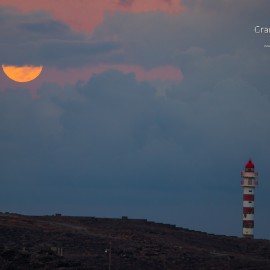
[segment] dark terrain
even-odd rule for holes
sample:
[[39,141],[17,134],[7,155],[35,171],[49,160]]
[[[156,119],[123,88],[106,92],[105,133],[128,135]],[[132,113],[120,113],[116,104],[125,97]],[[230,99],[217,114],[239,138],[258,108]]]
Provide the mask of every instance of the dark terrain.
[[190,269],[200,270],[245,269],[263,270],[270,269],[270,241],[264,240],[243,239],[235,237],[218,236],[176,227],[172,225],[161,224],[142,220],[134,220],[125,218],[117,219],[86,217],[46,216],[25,216],[13,214],[0,214],[0,269],[8,269],[12,270],[21,269],[25,270],[32,269],[109,269],[110,245],[111,241],[111,270],[125,270]]

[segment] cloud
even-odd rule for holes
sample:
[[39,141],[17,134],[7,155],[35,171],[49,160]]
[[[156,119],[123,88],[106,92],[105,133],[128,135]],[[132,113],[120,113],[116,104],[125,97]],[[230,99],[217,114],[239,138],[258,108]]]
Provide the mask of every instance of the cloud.
[[181,71],[177,68],[172,66],[166,66],[158,67],[151,69],[145,69],[139,66],[135,65],[113,64],[101,64],[91,67],[86,67],[74,69],[67,69],[63,70],[55,69],[48,69],[44,71],[43,77],[40,81],[40,83],[47,82],[55,82],[59,83],[63,85],[67,83],[74,84],[79,80],[82,81],[87,81],[91,77],[96,74],[100,74],[107,70],[113,69],[118,70],[126,74],[130,73],[134,73],[137,81],[155,81],[159,83],[163,81],[172,82],[180,82],[183,78]]
[[38,14],[26,15],[19,14],[13,11],[9,11],[5,9],[1,9],[1,14],[5,17],[5,21],[0,25],[0,32],[3,39],[0,44],[1,53],[1,62],[5,64],[14,65],[31,64],[64,67],[64,68],[95,64],[98,61],[105,61],[108,54],[112,54],[119,49],[119,45],[114,42],[104,41],[92,41],[82,35],[71,31],[67,26],[60,22],[53,20],[43,13]]
[[105,13],[124,12],[134,13],[151,12],[163,12],[173,14],[178,14],[184,10],[184,8],[179,0],[173,0],[169,1],[163,0],[149,0],[146,2],[142,0],[128,1],[122,1],[114,0],[116,1],[107,0],[91,2],[86,0],[73,2],[73,0],[42,0],[38,1],[28,0],[26,3],[19,0],[0,0],[0,6],[14,7],[24,12],[41,11],[45,11],[49,13],[57,20],[59,20],[67,24],[74,30],[86,32],[91,32],[99,25],[103,22]]
[[[218,3],[214,3],[207,1],[200,1],[184,2],[188,7],[186,12],[181,13],[177,16],[170,16],[165,13],[137,14],[115,13],[110,13],[106,15],[104,23],[97,28],[93,34],[93,38],[101,39],[105,37],[120,42],[125,53],[125,58],[126,62],[136,64],[140,63],[146,67],[153,67],[154,65],[177,64],[182,70],[182,63],[177,61],[180,54],[194,47],[203,49],[207,57],[213,57],[237,54],[241,51],[251,55],[260,53],[269,56],[268,52],[263,48],[264,44],[268,44],[268,35],[255,35],[253,26],[258,25],[268,25],[268,16],[264,11],[270,9],[268,1],[262,0],[259,5],[249,1],[247,6],[243,1],[236,3],[232,1],[221,1]],[[230,13],[230,20],[228,20],[228,13]]]
[[[83,199],[88,206],[90,200],[95,203],[100,215],[106,212],[106,206],[98,199],[105,194],[118,215],[124,200],[130,207],[130,215],[137,212],[135,205],[147,204],[147,198],[143,194],[148,193],[156,203],[155,207],[164,207],[164,215],[171,203],[190,207],[190,194],[193,194],[192,204],[200,208],[208,205],[207,197],[212,196],[211,204],[220,203],[218,198],[228,192],[232,193],[232,206],[238,195],[235,191],[235,180],[246,159],[251,156],[262,166],[266,165],[270,134],[269,123],[270,110],[269,101],[256,89],[246,82],[232,79],[222,81],[210,91],[204,93],[194,100],[185,101],[167,96],[158,96],[153,88],[147,83],[137,82],[133,74],[126,74],[112,70],[94,76],[86,83],[61,87],[51,84],[43,85],[39,91],[39,98],[33,100],[23,91],[9,91],[0,93],[1,123],[0,141],[1,149],[1,176],[3,189],[19,183],[32,190],[42,198],[40,205],[46,202],[51,189],[62,190],[61,200],[68,200],[68,196],[78,200],[79,186],[90,192],[91,200],[84,192]],[[144,214],[151,217],[154,207],[151,203]],[[216,191],[219,196],[208,195],[210,189]],[[231,211],[225,209],[224,218],[231,216]],[[57,204],[57,192],[53,191],[53,201]],[[161,211],[156,216],[162,216]]]
[[78,65],[93,64],[97,63],[101,60],[100,55],[104,57],[104,62],[106,57],[104,54],[109,53],[119,48],[118,45],[111,42],[104,42],[74,41],[70,40],[66,41],[58,40],[54,40],[47,42],[44,41],[41,45],[39,53],[40,57],[45,64],[49,64],[52,62],[56,66],[58,62],[62,67],[66,67],[70,66],[75,67]]
[[[244,80],[230,79],[221,81],[210,91],[205,91],[194,99],[188,100],[168,96],[159,96],[153,87],[144,82],[138,82],[133,74],[126,74],[112,70],[93,76],[88,82],[61,87],[55,84],[44,85],[38,90],[39,98],[33,100],[25,91],[15,90],[0,93],[1,123],[0,133],[2,190],[10,194],[11,186],[22,185],[20,191],[13,191],[17,202],[21,205],[29,189],[41,199],[32,208],[29,204],[28,211],[41,211],[50,197],[52,209],[60,207],[61,211],[87,213],[89,204],[94,204],[96,210],[91,210],[100,215],[119,215],[126,211],[131,215],[143,215],[138,209],[146,205],[143,212],[146,217],[158,219],[165,217],[173,205],[182,211],[181,220],[176,215],[167,219],[182,225],[202,228],[203,224],[194,223],[188,209],[194,207],[202,212],[206,207],[210,213],[216,213],[217,209],[212,209],[211,205],[225,203],[219,200],[231,193],[231,202],[226,202],[227,208],[222,210],[224,224],[237,209],[233,206],[239,203],[239,194],[236,182],[243,163],[251,156],[261,168],[267,168],[270,132],[269,125],[270,110],[269,101],[258,90]],[[237,234],[235,229],[222,226],[215,231],[231,234]],[[264,178],[268,177],[267,170],[264,170]],[[163,210],[155,212],[156,207]],[[112,208],[105,207],[109,203]]]
[[[109,39],[93,39],[74,32],[66,25],[49,17],[46,13],[42,13],[20,14],[13,10],[1,9],[1,13],[5,19],[4,23],[0,27],[0,32],[3,39],[0,45],[0,49],[2,52],[0,59],[1,62],[9,65],[23,65],[27,64],[36,65],[44,65],[44,71],[38,82],[34,82],[28,87],[32,88],[32,85],[36,89],[38,85],[45,81],[50,82],[56,82],[62,84],[74,82],[80,80],[87,80],[92,73],[99,73],[107,69],[114,68],[127,72],[135,72],[138,80],[159,80],[178,81],[182,79],[182,75],[180,69],[172,65],[157,66],[150,68],[145,68],[139,64],[126,64],[123,51],[120,43]],[[3,88],[12,87],[13,83],[3,82]]]
[[134,2],[134,0],[119,0],[119,4],[122,5],[132,5]]

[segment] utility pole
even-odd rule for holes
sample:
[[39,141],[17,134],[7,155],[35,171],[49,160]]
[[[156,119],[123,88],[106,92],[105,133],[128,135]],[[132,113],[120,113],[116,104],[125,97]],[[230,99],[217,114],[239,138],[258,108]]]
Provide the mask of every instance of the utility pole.
[[109,270],[111,270],[111,241],[110,239],[109,246]]

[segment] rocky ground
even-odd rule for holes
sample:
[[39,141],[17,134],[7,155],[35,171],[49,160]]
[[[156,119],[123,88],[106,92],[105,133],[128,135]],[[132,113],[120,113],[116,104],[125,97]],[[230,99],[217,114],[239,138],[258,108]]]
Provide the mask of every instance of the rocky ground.
[[264,240],[243,239],[235,237],[217,236],[176,227],[172,225],[160,224],[144,220],[118,219],[111,219],[88,217],[42,216],[25,216],[13,214],[0,214],[0,269],[21,270],[34,269],[96,269],[101,270],[105,269],[118,270],[156,270],[160,269],[169,270],[193,269],[198,270],[215,270],[244,269],[265,270],[270,269],[270,241]]

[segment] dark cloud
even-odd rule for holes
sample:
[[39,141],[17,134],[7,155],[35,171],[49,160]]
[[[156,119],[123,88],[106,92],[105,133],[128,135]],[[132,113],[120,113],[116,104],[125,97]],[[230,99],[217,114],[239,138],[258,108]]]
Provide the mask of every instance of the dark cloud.
[[[264,44],[268,44],[269,40],[268,35],[259,35],[254,33],[254,27],[257,25],[268,25],[268,16],[267,11],[270,7],[269,1],[265,0],[261,0],[260,3],[240,1],[236,3],[233,1],[221,1],[214,3],[211,1],[197,1],[187,2],[188,11],[184,12],[177,16],[171,16],[167,14],[154,13],[150,14],[128,14],[122,13],[108,14],[104,23],[96,29],[94,36],[99,39],[105,36],[116,37],[122,45],[125,53],[125,60],[130,63],[135,63],[150,67],[158,65],[171,64],[177,59],[177,55],[194,47],[203,49],[208,57],[216,57],[222,55],[228,55],[233,56],[241,50],[251,55],[256,52],[269,58],[268,52],[263,48]],[[176,62],[181,68],[182,62]]]
[[135,1],[133,0],[119,0],[119,4],[122,5],[129,5],[127,6],[133,5],[131,4]]
[[1,63],[13,65],[30,64],[41,64],[49,66],[71,68],[77,66],[91,65],[97,62],[106,62],[106,57],[113,57],[114,53],[119,49],[119,45],[114,42],[106,41],[93,41],[82,34],[74,32],[66,25],[61,22],[52,19],[45,13],[40,12],[22,15],[13,10],[2,8],[0,10],[0,16],[6,19],[0,26],[1,41],[0,46],[1,53],[0,58]]
[[85,64],[89,64],[93,65],[97,63],[102,59],[105,61],[106,55],[112,53],[110,52],[115,51],[120,47],[112,42],[102,42],[76,41],[68,40],[70,41],[54,40],[49,41],[45,41],[40,45],[38,53],[40,60],[45,64],[55,66],[59,66],[63,68],[72,67],[84,66]]
[[58,21],[52,20],[48,21],[46,21],[33,23],[27,22],[29,23],[23,23],[18,26],[25,30],[26,30],[30,32],[34,32],[36,34],[40,36],[44,36],[44,34],[47,34],[52,37],[56,37],[56,35],[63,35],[63,33],[68,33],[70,30],[67,25],[64,24]]
[[[113,70],[93,77],[88,82],[66,87],[62,89],[56,85],[44,85],[39,91],[40,98],[34,101],[23,90],[2,92],[0,102],[1,114],[1,166],[2,192],[15,195],[17,204],[22,204],[29,190],[39,197],[39,202],[32,206],[27,206],[28,211],[46,212],[46,207],[71,213],[76,213],[118,216],[122,214],[165,220],[181,225],[221,233],[238,234],[239,223],[236,218],[233,222],[231,216],[237,216],[241,211],[241,190],[239,184],[239,173],[247,158],[251,156],[264,174],[263,179],[268,177],[267,168],[267,154],[269,150],[270,131],[268,126],[270,111],[269,101],[256,89],[246,82],[232,79],[222,81],[210,91],[204,93],[198,98],[186,101],[165,96],[159,96],[149,84],[137,82],[133,74],[124,75]],[[206,211],[216,216],[222,210],[221,223],[219,227],[210,226],[207,222],[197,222],[195,210],[201,212]],[[266,188],[261,191],[262,202],[266,203]],[[258,209],[257,219],[263,218],[262,209]],[[5,200],[4,207],[13,209],[12,205]],[[12,186],[20,184],[22,188],[13,190]],[[262,229],[261,234],[269,237],[269,233]],[[235,225],[228,229],[227,222]],[[262,180],[264,186],[270,186]]]
[[203,92],[213,91],[214,87],[222,81],[229,79],[245,81],[263,93],[266,98],[270,98],[268,86],[270,82],[268,64],[270,60],[269,50],[263,46],[269,43],[269,34],[256,34],[253,29],[257,25],[268,25],[269,17],[266,11],[270,8],[269,1],[263,0],[258,3],[251,1],[245,2],[221,1],[213,3],[212,1],[195,1],[185,2],[189,10],[177,16],[171,16],[164,14],[109,14],[104,24],[97,29],[94,36],[99,39],[106,35],[116,36],[124,49],[122,58],[127,63],[135,63],[149,67],[168,64],[173,64],[179,67],[183,73],[184,79],[180,84],[167,91],[167,95],[186,100],[197,99]]

